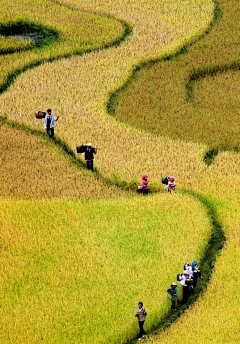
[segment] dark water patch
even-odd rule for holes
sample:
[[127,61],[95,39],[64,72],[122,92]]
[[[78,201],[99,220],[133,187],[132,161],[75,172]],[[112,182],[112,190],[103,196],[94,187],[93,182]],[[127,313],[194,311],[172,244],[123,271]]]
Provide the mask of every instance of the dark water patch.
[[0,23],[0,35],[1,35],[7,38],[15,38],[21,40],[30,40],[33,44],[27,48],[21,47],[14,47],[14,45],[5,49],[4,48],[0,49],[0,55],[6,54],[10,54],[15,52],[19,52],[19,51],[32,49],[34,46],[39,48],[43,46],[51,44],[55,40],[59,37],[57,32],[44,26],[32,23],[31,23],[26,20],[21,19],[13,22],[12,21],[4,23]]

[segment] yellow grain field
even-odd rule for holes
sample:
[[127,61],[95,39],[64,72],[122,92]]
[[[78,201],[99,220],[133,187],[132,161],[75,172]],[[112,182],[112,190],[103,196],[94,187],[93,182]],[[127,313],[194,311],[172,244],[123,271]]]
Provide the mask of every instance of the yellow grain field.
[[[3,343],[97,343],[123,343],[137,334],[137,324],[134,314],[138,301],[143,300],[149,311],[148,328],[157,323],[168,311],[170,305],[166,295],[167,288],[185,261],[201,258],[211,233],[210,223],[206,210],[201,203],[188,196],[174,195],[170,198],[166,194],[161,196],[137,197],[131,199],[105,200],[100,201],[86,200],[80,201],[68,200],[18,201],[2,200],[0,210],[1,252],[0,257],[1,264],[0,279],[1,307],[0,338]],[[191,237],[191,244],[186,250],[186,243]]]
[[[14,76],[19,74],[23,70],[41,63],[61,57],[68,56],[75,54],[81,54],[118,42],[124,35],[125,29],[124,24],[108,16],[92,13],[78,11],[59,4],[55,1],[47,0],[15,0],[14,2],[6,0],[1,0],[0,27],[1,40],[0,61],[1,70],[0,75],[0,88],[2,92],[9,84]],[[22,30],[28,25],[33,26],[32,32],[40,30],[40,35],[46,38],[41,45],[30,42],[13,39],[8,40],[8,31],[12,30],[14,35],[14,27],[17,26],[20,33],[27,34]]]
[[163,344],[170,343],[180,343],[193,342],[201,344],[210,343],[216,344],[223,343],[235,344],[240,342],[240,333],[239,329],[240,313],[239,309],[240,297],[237,291],[240,279],[238,270],[240,253],[239,229],[240,225],[239,208],[235,203],[229,203],[219,202],[215,200],[215,204],[217,204],[217,215],[223,226],[224,232],[227,238],[227,243],[223,249],[221,255],[215,264],[214,273],[206,291],[196,303],[183,315],[179,321],[171,326],[171,328],[156,336],[151,337],[146,343],[159,343]]
[[[62,197],[85,197],[84,200],[1,200],[0,215],[1,245],[0,260],[2,267],[0,274],[1,313],[0,338],[5,343],[123,343],[137,334],[137,325],[133,315],[137,302],[141,299],[149,312],[146,329],[159,322],[170,308],[166,290],[186,261],[201,258],[210,236],[210,222],[206,209],[191,197],[179,194],[126,198],[115,200],[88,200],[92,197],[119,195],[120,191],[103,186],[86,172],[78,171],[67,158],[59,155],[59,151],[47,140],[29,136],[14,129],[5,129],[1,143],[3,162],[1,179],[5,195],[32,198],[33,194],[48,197],[53,193]],[[61,117],[56,125],[56,136],[62,139],[74,149],[76,145],[90,141],[99,148],[96,164],[102,176],[111,176],[117,171],[126,179],[139,178],[143,172],[148,173],[151,180],[159,183],[161,176],[170,173],[176,176],[178,185],[201,193],[210,200],[226,236],[226,243],[221,254],[217,259],[211,283],[199,300],[170,330],[149,340],[153,342],[184,342],[193,340],[198,343],[237,343],[239,339],[239,297],[237,293],[239,253],[238,176],[238,155],[230,153],[221,153],[209,169],[202,161],[208,145],[178,141],[153,136],[129,127],[108,116],[106,106],[110,94],[125,83],[134,67],[141,62],[165,56],[176,51],[205,32],[213,20],[214,4],[211,0],[127,1],[104,1],[62,0],[63,5],[74,6],[74,10],[61,5],[62,16],[81,15],[79,11],[94,11],[126,21],[133,30],[133,34],[118,47],[48,63],[26,72],[1,97],[1,115],[35,129],[43,129],[43,123],[34,118],[34,111],[50,108]],[[36,176],[34,167],[43,170],[45,175],[59,174],[62,189],[52,181],[40,187],[38,178],[33,180],[33,189],[22,194],[21,187],[29,175]],[[28,1],[29,5],[49,8],[50,14],[53,7],[59,8],[59,3]],[[10,67],[22,66],[23,56],[28,60],[32,50],[22,52]],[[20,167],[21,183],[13,182],[18,166],[24,162],[28,168]],[[73,189],[84,181],[94,186],[81,192]],[[67,50],[69,54],[76,53],[74,42]],[[52,157],[53,164],[44,165],[44,158]],[[116,32],[116,38],[121,37],[123,25]],[[101,38],[101,48],[106,43],[105,32]],[[9,150],[8,137],[12,140],[13,150]],[[20,157],[15,151],[20,141]],[[45,46],[47,58],[52,50]],[[221,58],[229,56],[226,48]],[[9,190],[9,183],[13,183],[14,190]],[[41,160],[36,147],[40,145]],[[15,7],[5,0],[5,6]],[[27,155],[27,145],[32,146]],[[218,44],[211,41],[211,47]],[[100,34],[96,31],[96,40]]]
[[12,128],[6,125],[0,125],[0,144],[1,148],[0,163],[0,197],[30,198],[38,199],[55,198],[88,197],[92,198],[111,197],[119,196],[125,194],[122,190],[116,187],[104,185],[101,181],[93,177],[91,173],[81,166],[76,166],[67,155],[48,140],[43,138],[43,136],[35,135],[16,128]]
[[[117,171],[121,173],[125,179],[139,178],[141,172],[147,172],[153,180],[159,180],[162,174],[171,173],[184,180],[197,171],[202,174],[206,166],[201,162],[206,146],[171,141],[146,135],[121,125],[113,119],[106,115],[106,104],[109,94],[121,85],[129,75],[133,65],[144,59],[154,58],[175,51],[195,37],[202,34],[212,20],[214,6],[211,1],[189,1],[182,6],[182,1],[170,1],[167,6],[165,1],[155,1],[153,6],[152,2],[134,2],[130,8],[123,2],[118,2],[112,9],[120,19],[125,19],[134,27],[133,36],[119,47],[65,60],[56,61],[27,72],[1,97],[3,115],[36,128],[41,128],[40,123],[33,120],[33,109],[45,109],[49,107],[62,116],[58,124],[57,134],[72,147],[79,143],[90,141],[99,148],[99,155],[96,164],[101,173],[108,176]],[[110,4],[101,2],[102,12],[106,11]],[[89,2],[84,3],[84,9],[91,9]],[[79,1],[79,9],[83,7]]]
[[110,112],[119,120],[143,130],[147,130],[154,134],[181,140],[198,142],[222,149],[239,149],[239,116],[240,112],[239,99],[239,72],[240,64],[239,60],[240,46],[239,32],[240,28],[239,15],[240,4],[238,0],[232,1],[220,0],[216,6],[214,24],[200,40],[184,49],[180,54],[170,59],[165,59],[149,64],[133,74],[126,87],[112,97],[113,101],[110,107]]

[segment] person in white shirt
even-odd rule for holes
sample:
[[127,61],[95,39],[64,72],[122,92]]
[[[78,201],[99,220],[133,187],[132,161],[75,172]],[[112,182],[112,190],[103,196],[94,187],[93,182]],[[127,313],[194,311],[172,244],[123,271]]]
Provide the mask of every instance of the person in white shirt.
[[143,307],[143,303],[139,301],[137,310],[135,311],[135,315],[138,319],[139,329],[140,332],[139,333],[138,340],[142,340],[140,339],[145,336],[145,332],[143,328],[144,324],[147,314],[146,310]]
[[59,118],[59,116],[57,116],[55,117],[52,113],[51,109],[48,109],[45,118],[44,123],[44,127],[46,131],[50,138],[52,138],[54,135],[54,122],[58,120]]
[[186,280],[188,276],[185,272],[184,270],[184,273],[181,275],[180,280],[180,284],[181,284],[183,289],[182,298],[182,302],[184,305],[187,301],[190,294],[190,289],[188,285],[186,284]]

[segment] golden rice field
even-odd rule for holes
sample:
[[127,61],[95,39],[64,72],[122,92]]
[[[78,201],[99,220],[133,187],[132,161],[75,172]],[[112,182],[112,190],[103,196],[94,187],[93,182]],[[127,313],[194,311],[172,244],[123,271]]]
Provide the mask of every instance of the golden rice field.
[[239,229],[240,225],[239,208],[235,203],[218,202],[215,201],[217,205],[217,215],[220,221],[223,225],[223,229],[226,236],[227,242],[215,266],[211,281],[206,291],[198,301],[183,315],[179,321],[174,324],[168,329],[162,333],[152,337],[145,343],[165,344],[170,342],[175,343],[193,342],[201,344],[210,343],[216,344],[223,343],[229,343],[234,344],[240,342],[239,322],[240,318],[239,309],[240,297],[238,292],[236,292],[239,282],[239,273],[238,268],[240,253]]
[[[39,121],[32,120],[34,109],[46,109],[50,106],[57,113],[61,115],[61,120],[58,124],[58,135],[73,148],[79,143],[90,141],[101,149],[96,165],[101,173],[108,176],[117,171],[121,173],[126,180],[136,179],[144,170],[151,171],[151,178],[158,182],[162,173],[166,174],[171,170],[177,177],[185,179],[189,174],[189,165],[192,170],[205,171],[205,166],[198,157],[204,154],[206,147],[191,143],[187,144],[150,136],[122,125],[106,114],[106,103],[110,93],[123,83],[129,75],[133,65],[144,59],[162,56],[174,51],[204,32],[212,20],[213,6],[211,0],[199,1],[188,1],[180,12],[181,0],[169,2],[167,7],[165,1],[155,1],[155,11],[150,11],[148,16],[141,20],[140,13],[148,13],[149,7],[149,2],[133,2],[136,9],[132,8],[130,26],[135,25],[135,29],[131,37],[117,48],[99,51],[79,57],[74,57],[42,65],[38,68],[22,74],[10,89],[1,96],[2,114],[6,117],[39,129],[43,126]],[[122,19],[124,15],[129,10],[125,2],[118,2],[116,15]],[[79,1],[79,9],[92,10],[87,1],[83,8]],[[107,3],[103,2],[101,8],[95,8],[104,13],[107,9]],[[164,152],[174,150],[170,160]],[[121,148],[128,144],[127,151]],[[26,95],[30,101],[26,101]]]
[[[240,314],[237,290],[240,280],[237,268],[239,264],[239,193],[238,189],[240,161],[238,152],[239,78],[239,2],[223,0],[172,0],[94,1],[78,0],[17,0],[13,3],[3,0],[1,4],[0,31],[9,24],[33,27],[46,37],[40,45],[0,36],[0,82],[2,86],[0,116],[6,118],[0,126],[0,184],[1,190],[0,225],[1,303],[0,343],[126,343],[137,336],[137,324],[133,313],[140,298],[149,312],[145,326],[148,332],[168,314],[170,307],[165,291],[187,260],[202,258],[211,234],[210,216],[221,223],[226,241],[221,253],[217,256],[210,282],[197,301],[169,329],[149,337],[146,342],[157,343],[238,343]],[[177,193],[153,195],[146,198],[136,197],[116,185],[140,180],[143,173],[149,174],[150,184],[157,190],[162,189],[161,176],[173,174],[177,181]],[[74,155],[76,145],[90,141],[99,148],[95,163],[99,174],[92,174],[83,167],[82,158]],[[56,141],[45,138],[42,120],[35,120],[34,113],[38,110],[45,110],[50,107],[61,117],[56,125]],[[220,151],[209,167],[204,162],[204,155],[213,147],[222,150],[231,149],[235,151]],[[182,188],[201,195],[202,204],[196,198],[181,194]],[[69,146],[68,154],[60,144]]]
[[185,49],[178,55],[169,60],[165,59],[153,62],[134,74],[129,82],[113,96],[109,105],[111,114],[120,120],[138,128],[166,137],[207,144],[220,149],[239,149],[240,121],[239,91],[240,93],[239,76],[240,63],[239,58],[240,49],[239,22],[239,14],[240,4],[238,0],[232,1],[220,0],[215,16],[216,20],[213,26],[203,38]]
[[[1,219],[1,270],[0,275],[1,311],[0,339],[5,343],[107,343],[122,343],[137,334],[137,324],[133,314],[139,299],[143,299],[149,311],[148,329],[168,312],[169,304],[165,294],[170,281],[174,280],[176,271],[180,269],[185,259],[201,258],[211,232],[209,220],[204,206],[190,196],[174,195],[170,200],[167,194],[146,198],[132,197],[131,199],[121,198],[117,200],[44,200],[40,201],[12,200],[2,200],[0,209]],[[194,240],[186,252],[185,242],[190,236]]]
[[[75,10],[62,5],[56,1],[48,0],[14,0],[14,2],[6,0],[1,0],[0,27],[0,35],[3,31],[5,34],[1,36],[0,63],[0,86],[1,90],[5,89],[14,76],[19,74],[21,71],[44,62],[78,53],[79,54],[109,45],[119,41],[124,35],[126,28],[123,23],[108,16]],[[15,38],[7,39],[9,28],[14,32],[14,28],[17,24],[20,28],[19,31],[24,33],[24,28],[29,25],[35,26],[33,30],[37,31],[39,29],[41,34],[46,38],[43,42],[42,46],[34,45],[28,41],[20,41]],[[51,83],[49,78],[48,83]]]
[[59,198],[70,198],[74,197],[89,198],[116,197],[125,194],[122,190],[116,187],[107,185],[100,180],[92,177],[91,173],[84,169],[84,164],[81,168],[72,162],[72,161],[61,148],[57,148],[50,140],[46,140],[43,136],[37,136],[32,133],[12,127],[3,123],[0,127],[0,143],[1,147],[0,166],[0,180],[1,190],[0,197],[28,198],[32,199]]

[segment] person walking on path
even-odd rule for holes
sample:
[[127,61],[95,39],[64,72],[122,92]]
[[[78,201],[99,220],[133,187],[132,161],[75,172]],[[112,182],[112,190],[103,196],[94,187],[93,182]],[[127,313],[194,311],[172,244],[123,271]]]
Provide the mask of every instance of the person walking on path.
[[184,272],[181,277],[180,282],[180,283],[182,286],[183,291],[182,298],[182,304],[185,304],[188,300],[188,298],[190,294],[190,290],[189,285],[186,284],[186,280],[188,276],[185,272]]
[[148,195],[149,190],[148,187],[148,177],[147,175],[143,175],[142,177],[142,181],[141,186],[143,196],[144,195]]
[[139,332],[138,340],[142,340],[140,339],[145,336],[145,332],[143,327],[144,325],[145,320],[147,315],[145,308],[143,308],[143,303],[141,302],[138,303],[138,308],[136,309],[135,316],[138,318]]
[[89,143],[88,142],[87,147],[85,151],[85,160],[87,165],[87,169],[93,171],[94,154],[97,154],[97,148],[93,148],[91,143]]
[[54,122],[59,120],[59,116],[57,116],[55,117],[52,113],[51,109],[48,109],[45,118],[44,123],[44,127],[47,133],[50,138],[53,138],[54,134]]
[[168,290],[167,289],[168,296],[171,302],[171,309],[173,310],[177,310],[176,308],[176,304],[178,295],[177,284],[173,282]]

